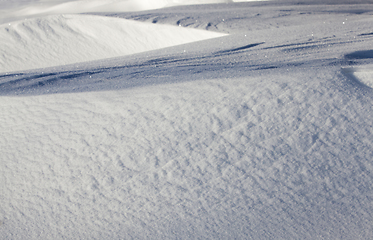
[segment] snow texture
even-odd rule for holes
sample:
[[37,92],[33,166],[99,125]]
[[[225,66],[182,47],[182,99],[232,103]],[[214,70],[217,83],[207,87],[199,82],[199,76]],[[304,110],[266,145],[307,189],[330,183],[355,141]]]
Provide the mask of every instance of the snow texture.
[[[23,71],[4,71],[0,75],[0,182],[0,239],[373,239],[373,88],[372,21],[373,5],[367,1],[350,3],[317,1],[267,1],[269,2],[231,3],[171,7],[142,12],[111,12],[69,15],[75,20],[91,19],[80,25],[87,24],[87,33],[94,32],[89,22],[132,20],[124,22],[129,26],[149,26],[148,33],[159,27],[175,31],[204,30],[208,32],[206,40],[123,56],[38,69]],[[64,17],[58,14],[16,22],[23,26],[44,21],[64,38],[68,33],[56,29]],[[20,37],[36,68],[41,68],[44,57],[36,54],[25,37]],[[28,56],[15,49],[0,56],[2,65],[12,52],[22,60]],[[68,55],[61,54],[61,58],[70,58],[77,45],[60,46]],[[114,26],[98,40],[108,41],[108,35],[117,36]],[[130,36],[143,41],[145,33],[132,31]],[[100,49],[87,44],[86,52],[96,53]],[[42,35],[48,29],[33,27]],[[211,38],[217,32],[230,35]],[[168,41],[168,37],[148,42]]]

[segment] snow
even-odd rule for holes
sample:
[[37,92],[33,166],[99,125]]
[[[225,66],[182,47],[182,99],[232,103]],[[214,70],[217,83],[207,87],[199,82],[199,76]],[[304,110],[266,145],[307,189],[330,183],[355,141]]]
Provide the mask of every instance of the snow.
[[0,72],[11,71],[18,71],[36,68],[42,68],[99,59],[116,57],[197,41],[220,36],[224,36],[224,34],[202,31],[194,29],[188,29],[158,25],[154,26],[150,24],[143,23],[122,19],[84,15],[55,15],[46,17],[31,19],[0,25],[0,41],[4,43],[0,47],[3,56],[0,60]]
[[[10,70],[5,66],[0,74],[0,182],[0,239],[371,239],[373,235],[372,181],[373,177],[373,77],[371,17],[373,4],[362,1],[348,4],[329,2],[268,1],[182,6],[135,12],[107,12],[91,14],[49,14],[6,23],[13,32],[16,25],[32,29],[17,42],[5,42],[10,48],[2,48],[0,57],[1,67],[7,64],[28,70]],[[122,30],[134,41],[130,49],[177,40],[189,38],[188,42],[156,47],[130,53],[124,51],[110,59],[93,41],[105,42],[113,51],[124,46],[115,42]],[[57,54],[52,42],[61,52],[62,65],[45,68],[46,56]],[[76,50],[88,56],[77,63],[73,59]],[[79,42],[79,37],[97,35],[89,40]],[[20,61],[11,63],[11,55]],[[55,35],[47,35],[46,30],[54,31]],[[168,34],[158,34],[161,28]]]
[[371,88],[373,88],[373,68],[369,67],[371,68],[365,69],[359,69],[353,72],[353,74],[362,84],[367,86]]
[[264,0],[69,0],[62,0],[58,1],[48,0],[32,0],[26,1],[8,0],[0,1],[0,24],[33,16],[33,17],[49,15],[50,14],[72,14],[92,12],[121,12],[140,11],[163,8],[180,5],[201,4],[221,3],[238,2],[263,1]]

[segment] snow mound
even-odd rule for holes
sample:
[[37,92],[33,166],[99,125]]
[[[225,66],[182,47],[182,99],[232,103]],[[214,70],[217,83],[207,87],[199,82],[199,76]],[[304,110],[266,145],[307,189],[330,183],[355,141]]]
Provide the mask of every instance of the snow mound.
[[171,26],[158,25],[143,23],[122,19],[97,16],[81,15],[56,15],[45,17],[26,20],[7,24],[0,25],[0,53],[0,72],[6,72],[48,67],[114,57],[121,56],[173,46],[216,37],[223,36],[223,34],[192,29],[188,29]]
[[[291,75],[266,75],[256,78],[202,81],[145,87],[121,91],[15,97],[1,97],[0,107],[2,123],[0,129],[1,170],[5,185],[1,200],[3,225],[0,229],[0,239],[174,239],[198,239],[201,235],[205,239],[290,239],[295,236],[306,239],[370,239],[372,231],[371,189],[373,145],[371,141],[372,105],[365,102],[371,98],[354,93],[354,89],[338,90],[330,81],[304,76],[299,73]],[[320,69],[323,77],[328,75]]]

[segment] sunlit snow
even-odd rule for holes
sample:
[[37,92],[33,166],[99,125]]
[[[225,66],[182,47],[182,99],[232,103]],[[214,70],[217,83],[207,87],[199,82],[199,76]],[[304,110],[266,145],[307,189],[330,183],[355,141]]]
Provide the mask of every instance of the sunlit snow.
[[141,52],[183,44],[225,35],[224,34],[184,28],[148,24],[117,18],[83,15],[55,15],[47,17],[37,18],[0,25],[0,40],[3,44],[0,45],[0,51],[3,55],[0,59],[0,72],[6,72],[62,65],[99,59],[122,56]]
[[[372,20],[373,4],[368,1],[260,1],[256,2],[220,1],[160,1],[1,1],[0,50],[0,233],[0,239],[373,239],[373,233],[373,45]],[[117,6],[137,3],[144,6],[124,9]]]

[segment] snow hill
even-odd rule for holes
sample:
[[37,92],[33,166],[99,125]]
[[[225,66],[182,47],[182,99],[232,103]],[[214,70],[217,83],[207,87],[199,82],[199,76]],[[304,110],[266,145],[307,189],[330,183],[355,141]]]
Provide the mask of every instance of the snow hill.
[[[373,155],[372,22],[373,4],[367,1],[345,2],[303,1],[278,1],[181,6],[136,12],[107,12],[91,14],[49,15],[5,24],[24,26],[36,35],[24,37],[6,54],[0,54],[1,64],[8,64],[10,55],[19,59],[20,70],[26,63],[22,60],[32,56],[35,69],[10,71],[5,68],[0,75],[0,239],[373,239]],[[163,29],[168,33],[180,33],[199,41],[206,30],[205,40],[121,56],[77,63],[69,62],[75,50],[91,56],[103,50],[87,41],[87,45],[74,45],[85,30],[92,33],[96,24],[105,33],[102,42],[114,41],[122,23],[134,39],[144,40],[145,35]],[[51,41],[46,30],[54,32],[66,64],[42,69],[46,57],[39,55],[39,43]],[[163,34],[147,41],[159,44],[178,37]],[[73,27],[61,29],[62,22],[68,24],[70,18]],[[40,37],[36,45],[30,45],[36,36]],[[45,54],[56,55],[51,47]],[[16,49],[24,43],[24,52]]]
[[127,55],[207,39],[225,35],[218,33],[189,29],[159,25],[152,25],[123,19],[84,15],[54,15],[41,18],[31,19],[0,25],[0,40],[3,44],[0,45],[0,51],[3,55],[0,59],[0,72],[11,71],[17,71],[36,68],[48,67],[100,59]]

